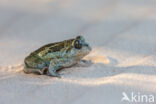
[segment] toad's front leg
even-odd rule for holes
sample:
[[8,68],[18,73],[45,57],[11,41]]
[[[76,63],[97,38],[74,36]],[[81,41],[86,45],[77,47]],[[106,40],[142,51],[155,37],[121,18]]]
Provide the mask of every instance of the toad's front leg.
[[56,71],[63,67],[61,64],[62,64],[62,61],[58,59],[55,59],[55,61],[53,60],[51,60],[48,70],[48,73],[47,74],[53,77],[57,77],[61,78],[60,73],[59,75]]
[[57,69],[58,70],[62,68],[68,67],[72,65],[74,61],[71,59],[69,61],[68,57],[66,60],[66,58],[64,59],[59,59],[51,60],[48,70],[48,75],[52,76],[53,77],[57,77],[61,78],[60,74],[57,73]]

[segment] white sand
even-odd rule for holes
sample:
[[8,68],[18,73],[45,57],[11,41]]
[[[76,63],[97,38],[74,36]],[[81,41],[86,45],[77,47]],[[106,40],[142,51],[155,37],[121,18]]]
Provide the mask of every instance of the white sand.
[[[0,0],[0,104],[129,104],[127,101],[121,102],[122,94],[124,92],[129,95],[133,92],[143,94],[150,94],[156,96],[156,0]],[[94,61],[92,65],[84,67],[75,67],[64,69],[59,73],[64,73],[63,78],[59,79],[42,75],[26,74],[22,71],[23,67],[22,65],[25,57],[32,51],[47,43],[59,41],[77,36],[79,34],[83,35],[93,48],[92,53],[85,58]],[[145,104],[144,102],[140,104]],[[135,104],[136,102],[131,103]],[[156,102],[152,104],[156,104]]]

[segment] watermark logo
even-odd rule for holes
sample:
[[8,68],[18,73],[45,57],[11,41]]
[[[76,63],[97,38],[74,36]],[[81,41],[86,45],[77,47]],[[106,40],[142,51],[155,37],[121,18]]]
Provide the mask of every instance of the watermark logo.
[[136,103],[154,103],[155,97],[154,99],[154,95],[150,94],[149,95],[145,94],[142,94],[139,92],[136,93],[132,92],[129,94],[125,93],[127,92],[122,92],[122,97],[121,101],[123,102],[123,101],[127,102]]

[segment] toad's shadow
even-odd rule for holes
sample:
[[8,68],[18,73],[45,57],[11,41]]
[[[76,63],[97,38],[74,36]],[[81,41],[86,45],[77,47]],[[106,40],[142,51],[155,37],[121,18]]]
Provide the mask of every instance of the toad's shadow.
[[[122,67],[117,66],[118,62],[116,59],[110,57],[106,57],[109,59],[109,63],[105,64],[106,63],[99,63],[101,62],[95,63],[90,60],[88,61],[83,61],[70,68],[69,67],[69,71],[66,67],[64,70],[60,70],[59,73],[63,73],[64,75],[68,77],[68,74],[70,77],[74,77],[91,78],[96,78],[112,76],[124,73],[139,74],[145,74],[152,75],[156,75],[156,67],[154,66],[148,66],[138,65]],[[79,74],[76,73],[78,72]],[[70,73],[71,75],[69,75]]]
[[[156,67],[154,66],[150,66],[136,65],[132,66],[122,67],[117,66],[118,62],[117,60],[111,57],[107,57],[107,58],[109,61],[109,63],[103,63],[101,62],[95,63],[90,60],[83,60],[81,61],[77,64],[69,68],[65,68],[58,71],[58,73],[62,74],[62,78],[84,78],[82,79],[88,78],[86,79],[102,78],[106,77],[113,76],[120,74],[126,73],[135,74],[141,74],[152,75],[156,75]],[[19,72],[22,74],[24,74],[24,72],[22,71]],[[42,76],[37,76],[40,77],[44,77]],[[36,73],[31,73],[34,74]]]

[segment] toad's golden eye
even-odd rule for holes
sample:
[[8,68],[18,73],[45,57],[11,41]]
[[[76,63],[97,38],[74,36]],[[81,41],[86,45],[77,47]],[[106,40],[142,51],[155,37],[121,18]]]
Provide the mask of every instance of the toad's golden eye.
[[80,40],[75,40],[74,45],[75,48],[77,49],[81,49],[82,48],[82,44]]

